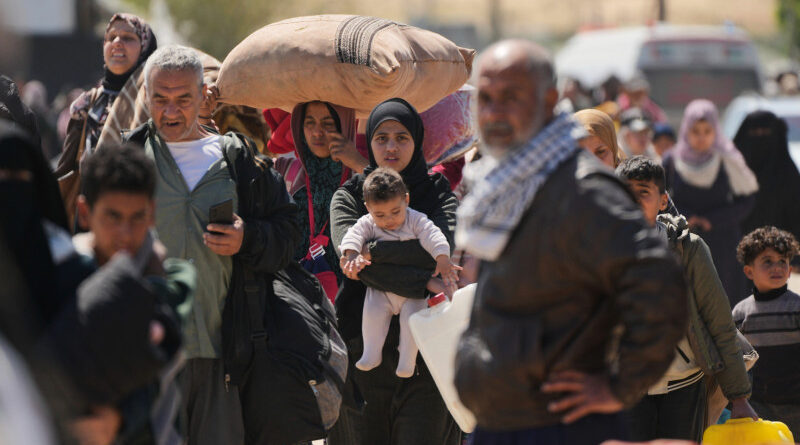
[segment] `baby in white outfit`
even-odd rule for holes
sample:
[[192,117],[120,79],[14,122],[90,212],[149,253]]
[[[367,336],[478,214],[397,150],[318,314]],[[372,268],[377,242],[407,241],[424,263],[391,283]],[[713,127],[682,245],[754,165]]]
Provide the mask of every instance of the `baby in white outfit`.
[[[369,213],[361,218],[348,230],[339,247],[342,256],[340,262],[343,271],[360,271],[371,263],[361,255],[364,245],[372,240],[391,241],[402,241],[418,239],[421,245],[436,261],[436,269],[428,285],[428,290],[435,293],[445,292],[450,297],[457,288],[457,271],[461,269],[450,261],[450,247],[446,238],[439,228],[422,213],[408,208],[409,195],[400,175],[392,169],[378,168],[368,176],[364,184],[364,200]],[[400,314],[400,324],[399,361],[396,373],[399,377],[406,378],[413,376],[418,349],[409,330],[408,322],[410,315],[426,307],[427,303],[425,299],[406,298],[393,293],[367,288],[363,312],[362,331],[365,352],[355,366],[360,370],[367,371],[375,368],[381,363],[383,347],[392,316]]]

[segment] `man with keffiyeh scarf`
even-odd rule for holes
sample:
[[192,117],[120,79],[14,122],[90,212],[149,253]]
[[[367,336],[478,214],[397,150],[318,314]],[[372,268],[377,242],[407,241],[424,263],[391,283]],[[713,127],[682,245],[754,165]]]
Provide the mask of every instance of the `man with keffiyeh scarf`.
[[486,155],[469,174],[472,190],[459,207],[455,244],[482,260],[471,321],[460,343],[456,361],[456,385],[463,403],[475,414],[478,426],[471,440],[473,444],[596,444],[608,439],[625,439],[619,411],[637,401],[666,370],[687,321],[685,285],[680,268],[655,230],[648,227],[629,190],[590,154],[578,148],[581,129],[571,117],[553,111],[558,98],[552,64],[546,50],[525,40],[499,41],[484,52],[477,72],[478,118]]

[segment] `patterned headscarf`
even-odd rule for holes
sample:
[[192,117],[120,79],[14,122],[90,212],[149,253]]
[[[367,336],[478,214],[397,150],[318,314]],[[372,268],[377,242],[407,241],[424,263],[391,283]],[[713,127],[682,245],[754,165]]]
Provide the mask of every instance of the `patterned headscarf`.
[[140,40],[141,50],[136,63],[128,72],[118,75],[112,73],[104,64],[104,75],[101,92],[93,102],[91,91],[84,92],[70,105],[70,114],[73,119],[88,119],[90,125],[87,129],[92,148],[97,141],[112,104],[133,73],[137,71],[157,48],[157,41],[151,28],[139,17],[124,13],[117,13],[112,16],[106,28],[106,35],[114,22],[120,20],[130,25],[135,31]]
[[115,21],[123,21],[133,28],[140,41],[141,47],[140,53],[136,63],[128,72],[120,75],[116,75],[112,73],[104,66],[105,76],[104,74],[103,86],[114,91],[120,91],[125,83],[133,72],[137,70],[157,48],[157,41],[151,27],[138,16],[125,13],[116,13],[111,18],[106,28],[105,33],[106,35]]

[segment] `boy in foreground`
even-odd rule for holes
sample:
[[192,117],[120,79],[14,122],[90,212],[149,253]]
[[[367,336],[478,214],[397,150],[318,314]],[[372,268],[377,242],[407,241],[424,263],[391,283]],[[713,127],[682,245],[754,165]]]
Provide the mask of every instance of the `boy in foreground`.
[[649,389],[648,394],[627,413],[632,441],[643,441],[668,438],[700,441],[705,426],[706,408],[706,388],[704,377],[714,377],[728,400],[732,403],[732,418],[747,417],[758,419],[747,401],[751,390],[742,355],[736,341],[736,330],[732,319],[728,314],[729,302],[715,269],[708,247],[700,237],[689,232],[686,220],[682,217],[658,214],[668,206],[669,197],[665,190],[665,173],[661,165],[641,155],[622,161],[616,170],[618,176],[627,180],[643,211],[646,221],[657,228],[667,239],[670,246],[680,258],[689,287],[689,325],[687,333],[677,346],[674,360],[661,380]]
[[791,270],[791,261],[800,251],[797,241],[792,234],[774,227],[768,226],[757,229],[744,237],[737,248],[737,258],[744,266],[744,273],[754,284],[753,294],[736,305],[733,311],[734,321],[740,330],[759,352],[760,358],[752,371],[753,381],[752,402],[764,419],[781,421],[786,424],[796,437],[800,432],[800,296],[787,289],[787,283]]

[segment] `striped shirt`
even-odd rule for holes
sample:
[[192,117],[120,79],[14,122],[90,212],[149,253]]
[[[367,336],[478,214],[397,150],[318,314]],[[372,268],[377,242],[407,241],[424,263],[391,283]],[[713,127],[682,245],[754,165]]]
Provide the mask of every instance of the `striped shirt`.
[[800,297],[785,287],[764,293],[758,292],[737,304],[733,310],[733,318],[737,327],[757,350],[760,356],[752,371],[753,377],[753,388],[752,399],[761,402],[779,404],[800,404]]

